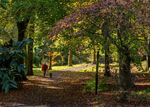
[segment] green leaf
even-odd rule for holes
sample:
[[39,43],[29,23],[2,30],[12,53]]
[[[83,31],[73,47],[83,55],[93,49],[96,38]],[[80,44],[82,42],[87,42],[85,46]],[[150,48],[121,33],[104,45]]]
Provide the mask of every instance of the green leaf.
[[10,2],[7,0],[2,0],[0,1],[0,5],[3,9],[7,9],[7,4]]
[[17,88],[17,84],[15,80],[10,80],[10,86],[13,88]]
[[9,80],[6,80],[2,82],[2,90],[6,93],[8,93],[10,87],[9,86]]
[[24,65],[25,64],[20,64],[18,67],[18,71],[19,73],[24,72],[24,68],[25,70]]

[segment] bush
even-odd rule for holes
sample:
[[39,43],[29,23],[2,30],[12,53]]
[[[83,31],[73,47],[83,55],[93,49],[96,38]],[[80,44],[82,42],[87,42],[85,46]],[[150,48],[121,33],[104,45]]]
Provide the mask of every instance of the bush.
[[150,96],[150,88],[147,88],[143,90],[133,91],[128,97],[128,101],[132,101],[134,99],[139,103],[143,103],[148,101]]
[[[89,80],[89,82],[88,80],[85,86],[84,89],[86,92],[94,92],[95,90],[95,80]],[[109,85],[106,84],[105,80],[101,81],[98,85],[98,91],[108,91],[109,89]]]
[[17,81],[15,80],[19,80],[16,78],[21,78],[22,75],[21,74],[25,72],[25,68],[23,64],[20,64],[19,60],[21,59],[19,58],[24,58],[25,56],[23,49],[24,46],[28,43],[29,43],[29,40],[27,39],[21,42],[17,42],[13,44],[9,44],[2,46],[0,46],[0,87],[6,94],[10,89],[15,88],[17,88]]

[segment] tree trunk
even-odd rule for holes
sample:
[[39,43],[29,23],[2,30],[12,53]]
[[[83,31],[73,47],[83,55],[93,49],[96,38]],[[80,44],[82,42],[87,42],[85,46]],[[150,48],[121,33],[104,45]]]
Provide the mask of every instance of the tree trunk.
[[95,64],[96,64],[96,51],[94,46],[93,53],[93,59],[92,63]]
[[17,22],[18,34],[18,41],[22,41],[25,37],[25,33],[29,20],[28,18],[28,20]]
[[27,50],[28,56],[27,60],[28,58],[28,61],[27,64],[28,62],[27,67],[27,75],[33,75],[33,44],[34,40],[33,39],[34,33],[35,29],[34,31],[35,27],[34,24],[34,20],[30,20],[29,33],[29,39],[31,40],[31,44],[29,44],[27,49],[29,50]]
[[109,46],[106,42],[105,47],[105,69],[104,76],[109,76],[107,77],[111,76],[110,69],[110,61],[109,63],[110,60],[109,55],[110,49],[109,51]]
[[28,44],[28,57],[27,68],[28,72],[27,70],[27,75],[33,75],[33,43],[33,39],[30,38],[32,41],[30,44],[29,46]]
[[52,52],[49,52],[49,70],[52,70]]
[[69,49],[68,56],[68,66],[72,66],[72,51],[73,50]]
[[[23,21],[17,22],[18,34],[18,41],[22,41],[25,37],[25,33],[29,20],[27,20]],[[25,73],[26,72],[23,72],[21,73],[22,77],[23,80],[27,80]],[[22,58],[20,58],[19,61],[20,64],[24,64],[24,59]]]
[[130,69],[130,65],[131,61],[129,49],[126,47],[121,51],[119,53],[119,84],[121,88],[121,89],[126,90],[134,86],[134,84],[132,80],[132,77]]
[[61,65],[64,65],[64,60],[65,62],[64,56],[65,55],[61,55]]
[[99,65],[99,49],[97,52],[97,59],[96,64],[96,68],[95,81],[95,93],[97,96],[98,90],[98,77]]
[[150,37],[148,37],[148,49],[147,62],[147,70],[149,70],[150,66]]
[[105,48],[105,69],[104,76],[109,76],[107,77],[111,76],[110,67],[110,62],[109,64],[110,57],[109,59],[110,53],[109,55],[110,52],[109,47],[110,43],[109,42],[109,38],[108,38],[110,35],[109,30],[108,26],[109,28],[108,23],[106,20],[103,24],[102,31],[102,33],[105,39],[104,50]]

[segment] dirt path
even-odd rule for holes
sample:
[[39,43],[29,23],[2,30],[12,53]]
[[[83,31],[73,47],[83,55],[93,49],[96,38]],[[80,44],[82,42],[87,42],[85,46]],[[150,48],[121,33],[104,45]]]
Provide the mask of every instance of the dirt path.
[[83,75],[83,73],[77,71],[79,71],[85,69],[88,67],[91,67],[95,65],[86,64],[88,65],[83,65],[78,67],[74,67],[67,69],[59,71],[52,72],[53,77],[51,78],[47,75],[46,79],[41,76],[34,76],[28,77],[28,81],[24,81],[23,84],[22,88],[17,90],[18,91],[12,91],[9,93],[5,95],[4,93],[0,93],[0,107],[29,107],[27,106],[32,107],[81,107],[90,106],[90,100],[89,98],[85,96],[85,94],[83,90],[83,86],[84,86],[86,80],[92,78],[92,76],[93,74],[88,73]]
[[[92,72],[83,72],[73,71],[69,72],[63,71],[59,71],[60,73],[52,78],[47,78],[49,77],[44,78],[39,76],[32,76],[28,77],[28,80],[23,82],[23,84],[22,88],[9,92],[11,93],[5,94],[1,92],[0,93],[0,107],[149,107],[150,103],[145,103],[143,106],[143,103],[129,102],[117,102],[118,93],[115,92],[117,91],[113,91],[99,92],[97,96],[93,93],[89,93],[84,90],[84,87],[88,79],[94,79],[96,73]],[[143,83],[143,77],[138,76],[142,79],[140,79],[136,82]],[[149,77],[150,79],[150,76],[148,76],[146,80],[148,80]]]
[[18,91],[12,91],[9,93],[5,95],[3,94],[5,93],[0,93],[0,107],[43,107],[83,107],[90,106],[90,102],[89,102],[91,98],[93,99],[93,97],[92,96],[89,100],[89,97],[86,96],[83,90],[83,85],[84,85],[86,80],[90,78],[91,78],[92,74],[87,73],[83,79],[83,73],[75,72],[62,72],[62,76],[54,79],[46,78],[35,76],[28,77],[29,80],[23,82],[23,86],[22,88],[17,90]]

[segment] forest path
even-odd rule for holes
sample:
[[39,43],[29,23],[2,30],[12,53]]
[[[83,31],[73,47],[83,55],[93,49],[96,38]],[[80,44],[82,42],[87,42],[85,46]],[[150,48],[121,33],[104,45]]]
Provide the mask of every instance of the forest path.
[[91,107],[91,103],[95,100],[94,94],[89,94],[91,95],[85,94],[83,88],[87,80],[88,80],[94,77],[94,73],[92,73],[86,72],[88,73],[80,72],[76,72],[78,71],[72,72],[74,71],[70,72],[58,71],[61,72],[61,76],[58,76],[53,78],[38,76],[32,76],[28,77],[28,80],[23,82],[23,84],[22,88],[15,91],[12,91],[9,93],[8,94],[0,93],[0,107],[45,107]]
[[[14,90],[7,94],[0,92],[0,107],[149,107],[150,103],[150,102],[137,103],[134,99],[130,101],[132,102],[119,102],[115,99],[118,97],[118,93],[115,89],[111,90],[112,89],[111,87],[109,91],[99,92],[96,96],[94,92],[88,92],[84,89],[87,83],[87,81],[95,78],[95,72],[88,72],[68,71],[55,71],[60,73],[60,75],[53,76],[52,78],[40,76],[30,76],[27,81],[23,81],[22,83],[23,83],[22,87],[16,90]],[[144,77],[140,74],[138,75],[137,73],[138,78],[137,82],[139,86],[138,86],[136,90],[144,87],[150,87],[150,79],[150,75],[146,74]],[[109,81],[114,81],[114,79],[109,77]],[[142,85],[145,83],[146,86],[140,86]],[[85,68],[87,66],[85,66],[81,68]],[[101,81],[102,80],[102,76],[100,80]]]
[[[62,72],[61,76],[55,79],[46,77],[47,78],[45,78],[41,76],[32,76],[28,77],[28,80],[23,82],[23,84],[22,88],[9,92],[11,93],[5,94],[1,92],[0,93],[0,107],[150,107],[150,100],[147,101],[149,102],[144,102],[138,103],[140,102],[135,102],[135,99],[131,100],[131,102],[119,102],[115,99],[118,97],[118,92],[114,90],[115,89],[109,91],[99,92],[98,95],[95,95],[94,92],[87,92],[84,90],[85,85],[89,79],[94,79],[96,73],[92,72],[79,72],[75,71],[77,72]],[[143,81],[143,76],[140,74],[137,82],[142,84],[145,83],[150,83],[150,75],[145,75],[146,79],[145,76]],[[138,88],[140,89],[144,86],[140,87]]]

